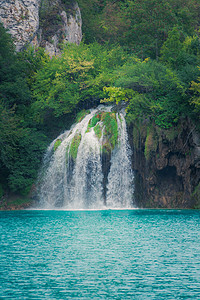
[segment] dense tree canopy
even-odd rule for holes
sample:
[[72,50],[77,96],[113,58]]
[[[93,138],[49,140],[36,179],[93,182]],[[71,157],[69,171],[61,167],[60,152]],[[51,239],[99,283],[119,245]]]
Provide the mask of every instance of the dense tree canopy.
[[6,187],[14,191],[20,191],[21,193],[28,192],[37,175],[37,170],[39,166],[43,152],[47,144],[47,138],[35,128],[29,117],[29,107],[31,103],[31,91],[27,82],[29,72],[28,71],[28,63],[21,56],[15,53],[13,43],[10,37],[1,24],[0,27],[0,43],[3,47],[0,46],[0,182]]
[[200,6],[198,0],[188,0],[184,1],[178,0],[141,0],[123,0],[119,1],[107,0],[78,0],[81,9],[83,20],[83,29],[86,42],[97,41],[102,43],[107,41],[120,43],[120,45],[143,58],[150,56],[154,58],[158,57],[163,43],[168,38],[168,33],[175,25],[181,32],[182,36],[193,35],[199,28],[199,22]]

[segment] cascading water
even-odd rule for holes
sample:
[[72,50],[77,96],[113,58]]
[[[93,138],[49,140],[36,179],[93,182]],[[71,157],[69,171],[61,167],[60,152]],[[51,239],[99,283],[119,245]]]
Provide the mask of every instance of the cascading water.
[[110,171],[108,175],[108,179],[107,206],[112,207],[131,207],[133,191],[132,184],[132,177],[133,177],[130,158],[131,152],[130,147],[128,141],[128,137],[126,127],[126,123],[123,115],[116,115],[118,127],[118,147],[113,151],[111,159],[111,166]]
[[133,174],[131,166],[131,151],[129,145],[125,119],[123,113],[115,113],[111,111],[111,107],[102,107],[94,109],[89,113],[69,131],[67,131],[52,142],[47,151],[39,180],[40,184],[39,189],[40,206],[47,209],[63,208],[66,209],[90,209],[113,208],[129,208],[133,207]]

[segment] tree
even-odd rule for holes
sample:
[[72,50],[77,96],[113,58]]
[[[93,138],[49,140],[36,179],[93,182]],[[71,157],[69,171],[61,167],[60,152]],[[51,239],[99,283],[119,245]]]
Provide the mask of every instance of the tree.
[[199,26],[199,20],[200,8],[198,0],[166,0],[159,1],[155,0],[121,0],[117,1],[109,0],[78,0],[83,18],[83,26],[84,38],[87,43],[97,41],[102,43],[106,41],[114,43],[118,43],[130,52],[138,55],[142,58],[149,57],[158,59],[160,53],[160,49],[168,36],[168,32],[175,26],[180,30],[183,36],[188,35],[193,35]]
[[54,116],[57,118],[69,114],[82,108],[89,108],[100,103],[105,94],[102,88],[106,85],[110,85],[114,78],[113,70],[123,64],[128,58],[124,51],[119,47],[109,49],[98,44],[94,43],[89,45],[68,45],[64,47],[62,55],[58,57],[54,57],[45,63],[42,69],[38,70],[34,77],[33,92],[35,100],[32,106],[35,116],[40,123]]
[[[193,106],[194,110],[197,114],[198,118],[199,117],[200,109],[200,77],[197,78],[198,82],[196,82],[192,81],[191,84],[190,90],[193,91],[193,96],[191,100],[191,105]],[[200,72],[200,67],[198,67],[198,68]]]
[[30,99],[30,92],[26,80],[26,65],[20,60],[19,60],[17,55],[14,50],[14,46],[11,37],[3,27],[0,23],[0,83],[0,97],[8,108],[12,108],[13,105],[15,105],[17,110],[19,105],[24,105],[24,106],[28,104]]
[[[148,118],[154,120],[156,124],[162,127],[167,128],[178,121],[179,117],[185,113],[188,113],[188,107],[189,105],[185,98],[185,87],[183,86],[176,73],[156,61],[148,60],[142,61],[138,60],[131,64],[125,64],[118,72],[118,78],[115,82],[115,86],[123,89],[121,94],[126,102],[127,92],[131,95],[131,89],[133,93],[131,98],[129,96],[129,105],[127,109],[127,118],[131,121]],[[109,91],[110,95],[109,100],[118,101],[120,92],[116,93],[116,89],[110,89]]]
[[0,166],[1,164],[0,173],[0,183],[2,183],[6,186],[13,191],[21,192],[24,193],[28,192],[30,188],[37,176],[38,169],[45,149],[47,145],[47,139],[44,134],[41,133],[34,129],[26,128],[22,126],[19,118],[15,114],[14,109],[8,110],[1,101],[0,104]]

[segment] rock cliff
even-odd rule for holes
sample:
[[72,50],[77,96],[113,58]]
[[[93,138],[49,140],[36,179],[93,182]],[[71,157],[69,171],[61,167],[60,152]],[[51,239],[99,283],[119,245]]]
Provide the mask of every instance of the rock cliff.
[[142,124],[135,124],[133,128],[133,133],[132,137],[134,153],[133,162],[136,173],[135,196],[138,206],[142,207],[171,208],[190,208],[199,207],[200,203],[200,147],[200,135],[195,126],[188,119],[184,119],[175,127],[167,130],[163,130],[151,123],[147,121]]
[[72,0],[7,0],[0,0],[0,20],[9,31],[13,37],[15,42],[17,51],[19,51],[28,44],[32,43],[37,46],[44,46],[51,56],[59,52],[59,44],[64,41],[66,41],[79,44],[82,38],[82,23],[80,10],[76,1]]
[[78,6],[77,2],[73,1],[59,0],[42,0],[40,7],[40,11],[39,18],[40,22],[38,38],[36,42],[41,46],[46,48],[47,52],[51,55],[55,55],[59,53],[59,44],[63,42],[67,42],[79,44],[82,38],[82,22],[80,10]]
[[35,37],[38,31],[39,27],[39,10],[40,0],[0,0],[0,20],[3,24],[5,28],[7,28],[13,37],[15,42],[17,51],[23,48],[23,46],[32,41]]

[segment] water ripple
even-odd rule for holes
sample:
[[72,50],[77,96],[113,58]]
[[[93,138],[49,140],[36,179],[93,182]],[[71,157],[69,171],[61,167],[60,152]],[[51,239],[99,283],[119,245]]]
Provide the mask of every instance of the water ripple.
[[200,227],[200,211],[129,210],[119,211],[36,211],[0,212],[0,225],[1,229],[0,244],[0,299],[143,299],[200,299],[200,241],[199,237]]

